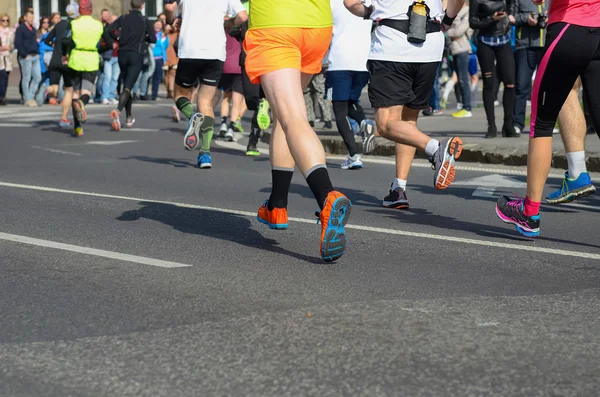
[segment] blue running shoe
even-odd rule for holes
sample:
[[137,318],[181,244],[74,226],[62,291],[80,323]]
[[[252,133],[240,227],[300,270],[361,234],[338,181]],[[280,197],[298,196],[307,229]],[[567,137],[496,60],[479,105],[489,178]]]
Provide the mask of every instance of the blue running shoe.
[[578,198],[587,196],[595,193],[596,189],[592,183],[591,179],[588,172],[583,172],[575,179],[570,178],[568,172],[566,172],[561,188],[549,194],[546,199],[546,204],[562,204],[571,202]]
[[516,230],[521,234],[527,237],[537,237],[540,232],[540,214],[529,217],[523,213],[524,200],[519,198],[511,198],[506,196],[502,196],[497,200],[496,210],[496,214],[503,222],[515,225]]
[[208,169],[212,168],[212,159],[210,153],[204,152],[203,152],[199,154],[197,164],[199,168],[204,169]]

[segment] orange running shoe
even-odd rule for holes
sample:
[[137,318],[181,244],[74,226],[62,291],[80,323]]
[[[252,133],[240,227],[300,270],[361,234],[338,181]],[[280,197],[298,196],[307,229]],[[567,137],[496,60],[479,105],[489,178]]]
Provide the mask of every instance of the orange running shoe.
[[87,113],[85,109],[85,107],[83,103],[80,99],[73,99],[72,104],[73,110],[77,119],[80,123],[85,123],[87,120]]
[[58,105],[58,103],[57,99],[52,97],[48,100],[48,104],[54,106]]
[[350,215],[352,205],[349,199],[341,193],[336,191],[332,191],[328,195],[323,209],[318,213],[322,228],[321,233],[320,251],[323,261],[330,262],[339,259],[344,253],[346,243],[344,226],[346,225]]
[[455,178],[455,160],[459,158],[462,152],[462,140],[458,137],[452,137],[441,141],[437,152],[429,159],[435,172],[433,184],[437,190],[442,190],[448,188]]
[[288,228],[288,216],[286,208],[274,208],[271,212],[268,208],[268,200],[258,209],[257,220],[262,223],[269,226],[271,230],[272,229],[283,230]]
[[120,118],[120,113],[116,110],[112,110],[110,114],[111,120],[111,126],[112,130],[116,131],[120,131],[121,127]]

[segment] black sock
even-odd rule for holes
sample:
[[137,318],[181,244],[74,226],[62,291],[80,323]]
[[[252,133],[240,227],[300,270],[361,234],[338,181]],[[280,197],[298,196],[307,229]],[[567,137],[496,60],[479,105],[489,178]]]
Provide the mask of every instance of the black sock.
[[227,121],[228,117],[221,117],[221,124],[227,124]]
[[349,103],[348,110],[348,114],[350,118],[354,120],[360,125],[362,121],[364,121],[366,118],[364,111],[364,109],[357,103]]
[[232,120],[229,125],[229,129],[230,128],[235,131],[236,127],[236,125]]
[[118,111],[120,112],[125,108],[131,97],[131,92],[126,89],[121,92],[120,98],[119,96]]
[[272,171],[272,190],[268,205],[268,210],[273,210],[273,208],[287,208],[289,190],[294,170],[293,169],[273,168]]
[[334,190],[326,167],[325,165],[317,165],[310,170],[305,178],[320,208],[323,209],[327,196],[330,192]]
[[72,104],[72,110],[73,122],[74,128],[77,128],[81,126],[81,124],[77,117],[77,113],[76,108],[74,103],[76,100],[77,99],[73,99]]
[[348,117],[348,101],[333,101],[333,108],[336,120],[336,124],[339,132],[343,139],[346,146],[351,157],[355,155],[358,151],[353,131],[349,122]]
[[83,94],[80,98],[80,100],[84,103],[82,104],[87,105],[89,103],[90,97],[88,94]]

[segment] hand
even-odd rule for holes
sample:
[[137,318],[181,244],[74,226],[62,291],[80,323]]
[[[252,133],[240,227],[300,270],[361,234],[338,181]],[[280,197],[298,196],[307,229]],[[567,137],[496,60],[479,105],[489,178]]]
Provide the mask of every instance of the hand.
[[69,59],[69,57],[67,56],[63,56],[62,59],[62,64],[64,65],[68,65]]
[[494,21],[499,21],[503,20],[506,16],[506,13],[504,12],[496,12],[492,17]]
[[516,22],[515,17],[513,15],[509,15],[509,19],[510,23],[514,25]]
[[528,21],[527,21],[530,26],[535,27],[537,26],[538,22],[536,18],[534,18],[532,14],[529,14],[528,17]]
[[[441,31],[444,33],[448,31],[451,27],[451,26],[444,24],[442,24],[441,27]],[[456,40],[453,38],[451,38],[451,40]]]
[[117,42],[113,42],[112,48],[114,49],[112,50],[117,50],[118,48],[118,44]]

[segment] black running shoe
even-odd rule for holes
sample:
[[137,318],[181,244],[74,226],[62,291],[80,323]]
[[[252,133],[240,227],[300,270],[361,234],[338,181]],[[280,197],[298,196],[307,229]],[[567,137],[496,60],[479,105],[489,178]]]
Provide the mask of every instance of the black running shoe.
[[409,208],[409,204],[406,193],[404,188],[396,187],[394,190],[390,189],[389,193],[383,200],[383,206],[388,208],[403,209]]
[[535,237],[539,235],[540,229],[540,214],[530,217],[526,216],[523,212],[523,199],[517,198],[511,198],[506,196],[502,196],[497,200],[496,211],[497,215],[503,222],[515,225],[517,231],[521,234],[527,237]]

